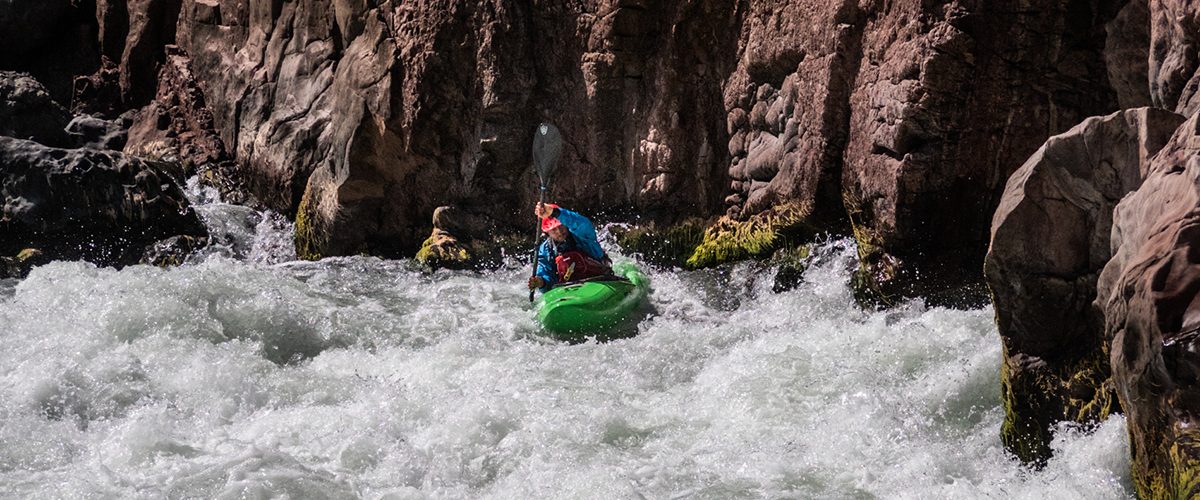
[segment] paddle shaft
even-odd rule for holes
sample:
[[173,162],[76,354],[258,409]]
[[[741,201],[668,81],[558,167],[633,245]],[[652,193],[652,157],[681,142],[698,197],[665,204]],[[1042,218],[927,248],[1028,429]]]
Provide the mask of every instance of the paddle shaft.
[[[533,250],[531,277],[537,276],[538,260],[538,256],[540,245],[541,228],[540,227],[540,217],[535,237],[535,244]],[[539,205],[544,202],[545,187],[543,183],[539,191]],[[533,302],[535,293],[535,289],[531,288],[529,292],[529,301]]]

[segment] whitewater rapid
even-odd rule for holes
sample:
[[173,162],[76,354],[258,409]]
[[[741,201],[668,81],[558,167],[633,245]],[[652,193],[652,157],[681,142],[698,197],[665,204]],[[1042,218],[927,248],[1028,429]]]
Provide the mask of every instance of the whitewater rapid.
[[1030,470],[1005,453],[1000,443],[1000,348],[991,308],[967,311],[927,308],[918,300],[881,313],[857,308],[847,283],[856,258],[852,242],[834,239],[821,246],[799,288],[772,293],[774,269],[751,263],[695,272],[650,269],[653,291],[631,338],[570,346],[543,339],[522,285],[528,269],[518,256],[493,272],[429,271],[411,261],[358,257],[295,261],[286,219],[223,203],[193,181],[188,188],[212,232],[214,244],[179,268],[132,266],[119,271],[72,261],[39,266],[25,279],[0,282],[0,498],[75,499],[691,499],[840,499],[899,498],[1132,499],[1125,422],[1116,416],[1092,430],[1060,428],[1052,461],[1042,470]]

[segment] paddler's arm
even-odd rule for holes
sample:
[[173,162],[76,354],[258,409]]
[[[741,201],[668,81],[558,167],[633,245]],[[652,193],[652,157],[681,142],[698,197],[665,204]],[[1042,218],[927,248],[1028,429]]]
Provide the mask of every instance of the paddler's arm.
[[[552,288],[557,282],[557,269],[550,255],[549,245],[549,241],[545,241],[539,248],[537,256],[537,272],[534,278],[541,278],[543,284],[539,288],[544,292]],[[531,278],[531,288],[537,287]]]

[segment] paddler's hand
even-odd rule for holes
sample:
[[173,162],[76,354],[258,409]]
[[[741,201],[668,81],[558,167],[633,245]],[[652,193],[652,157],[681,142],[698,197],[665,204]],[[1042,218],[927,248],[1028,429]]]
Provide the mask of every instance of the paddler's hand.
[[553,212],[553,207],[548,206],[541,202],[538,202],[535,208],[535,215],[542,219],[547,218],[552,216]]
[[529,289],[540,289],[545,285],[545,281],[542,277],[538,276],[531,276],[528,281],[528,285]]

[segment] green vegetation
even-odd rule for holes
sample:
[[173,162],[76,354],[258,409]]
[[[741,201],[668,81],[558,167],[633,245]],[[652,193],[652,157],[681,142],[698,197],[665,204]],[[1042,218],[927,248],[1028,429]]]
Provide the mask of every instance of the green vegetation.
[[648,226],[628,228],[614,227],[610,230],[616,237],[618,245],[627,253],[636,253],[641,255],[643,259],[654,265],[666,267],[683,266],[696,249],[703,241],[708,222],[698,218],[690,218],[679,224],[660,228],[652,223]]
[[787,204],[751,217],[748,221],[737,222],[724,217],[706,231],[702,242],[687,260],[685,267],[689,269],[697,269],[711,267],[724,263],[751,258],[765,258],[780,249],[794,247],[810,240],[815,232],[813,228],[807,221],[808,212],[796,204]]
[[475,261],[470,252],[463,248],[455,238],[445,234],[440,234],[436,229],[434,234],[425,240],[415,257],[416,260],[433,268],[440,268],[461,269],[474,267]]
[[1064,365],[1054,366],[1042,361],[1033,366],[1012,366],[1012,359],[1006,352],[1002,366],[1002,399],[1006,417],[1001,428],[1001,439],[1007,449],[1025,462],[1043,466],[1051,456],[1052,427],[1059,422],[1066,421],[1088,426],[1104,421],[1113,413],[1120,412],[1119,402],[1112,385],[1108,354],[1102,345],[1096,345],[1082,358]]
[[[1200,461],[1189,458],[1196,455],[1195,443],[1200,442],[1200,432],[1192,430],[1176,430],[1180,433],[1168,442],[1165,435],[1158,438],[1164,443],[1157,453],[1147,454],[1164,462],[1155,467],[1136,462],[1138,454],[1134,453],[1135,485],[1139,499],[1161,499],[1182,500],[1194,498],[1200,493]],[[1144,475],[1135,471],[1142,470]],[[1184,445],[1191,442],[1192,446]]]
[[323,232],[316,228],[311,212],[311,201],[307,192],[298,208],[295,223],[294,241],[296,253],[299,258],[312,261],[319,260],[324,257],[322,250],[327,244],[327,237],[323,237]]

